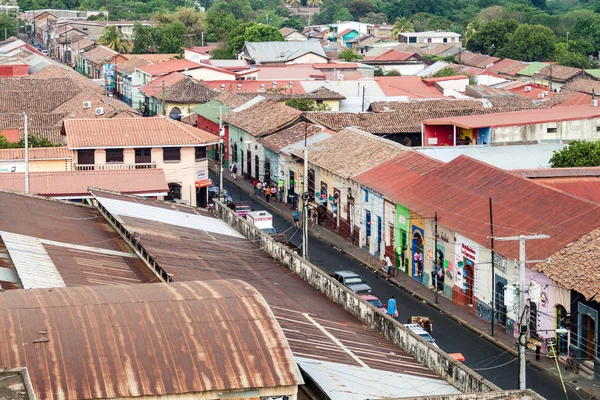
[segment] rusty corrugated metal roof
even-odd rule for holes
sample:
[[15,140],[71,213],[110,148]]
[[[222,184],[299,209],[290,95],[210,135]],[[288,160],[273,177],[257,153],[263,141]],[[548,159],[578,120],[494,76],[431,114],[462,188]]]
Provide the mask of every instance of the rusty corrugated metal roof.
[[302,380],[286,340],[274,316],[260,294],[248,284],[238,280],[205,282],[189,282],[153,285],[125,285],[8,291],[0,295],[0,343],[0,359],[5,367],[28,367],[34,390],[38,397],[46,399],[86,399],[152,396],[275,387],[301,384]]
[[[141,245],[168,274],[175,282],[199,280],[204,281],[219,279],[243,279],[259,291],[270,306],[284,331],[293,353],[297,356],[358,366],[364,364],[371,368],[394,372],[439,379],[431,370],[417,362],[401,349],[372,329],[362,324],[354,317],[286,268],[279,264],[246,238],[206,231],[201,223],[193,227],[178,225],[175,219],[156,221],[151,218],[150,208],[175,210],[187,213],[201,213],[199,209],[152,200],[99,191],[92,192],[102,206],[111,204],[107,199],[124,203],[135,203],[148,206],[147,211],[138,215],[121,215],[106,207],[111,215],[120,220],[129,233],[138,235]],[[372,352],[361,350],[377,348],[377,357],[372,357]],[[202,215],[210,215],[217,223],[228,224],[203,211]],[[337,343],[324,331],[336,337]],[[123,205],[120,209],[133,209]],[[349,354],[347,347],[355,349]]]
[[[8,268],[18,272],[21,280],[30,282],[34,279],[36,287],[49,287],[57,284],[44,284],[36,270],[28,270],[29,264],[28,258],[34,256],[43,256],[51,273],[58,272],[65,286],[82,285],[95,285],[117,283],[142,283],[156,281],[156,277],[123,241],[118,233],[112,229],[96,209],[71,203],[0,191],[0,232],[6,233],[9,240],[16,236],[15,245],[12,249],[5,243],[0,233],[0,252],[10,255],[0,263],[0,267]],[[20,282],[2,282],[1,286],[20,287]],[[27,268],[19,270],[15,266],[19,263]]]

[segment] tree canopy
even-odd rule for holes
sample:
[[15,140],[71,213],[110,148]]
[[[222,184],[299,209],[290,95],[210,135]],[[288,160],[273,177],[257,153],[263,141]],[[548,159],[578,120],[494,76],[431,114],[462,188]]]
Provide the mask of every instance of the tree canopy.
[[350,62],[363,59],[363,56],[358,54],[354,52],[350,49],[346,49],[339,53],[339,58],[347,62]]
[[285,105],[297,109],[301,111],[329,111],[332,109],[328,105],[323,103],[317,104],[315,100],[307,99],[290,99],[285,101]]
[[553,168],[578,167],[587,167],[600,166],[600,141],[596,141],[592,142],[588,141],[580,141],[576,140],[557,152],[556,150],[550,160],[550,166]]
[[103,35],[98,39],[97,43],[120,53],[129,53],[131,50],[131,45],[129,41],[125,39],[121,31],[115,26],[108,26],[104,28]]

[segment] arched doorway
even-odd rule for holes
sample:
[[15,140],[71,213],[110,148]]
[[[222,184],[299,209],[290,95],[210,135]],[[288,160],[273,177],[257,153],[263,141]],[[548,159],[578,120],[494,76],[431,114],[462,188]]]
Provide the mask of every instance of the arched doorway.
[[[556,307],[556,329],[567,329],[568,316],[565,307],[559,304]],[[557,333],[557,350],[559,354],[566,354],[568,351],[567,333]]]
[[596,346],[595,339],[595,320],[591,316],[587,314],[583,314],[581,317],[581,335],[579,339],[579,348],[584,350],[586,358],[589,360],[593,360],[595,357],[595,350]]
[[466,290],[464,293],[467,305],[473,305],[473,292],[474,272],[474,268],[473,261],[464,257],[464,268],[463,273],[464,285],[466,286]]
[[424,230],[418,227],[414,226],[412,228],[412,276],[417,279],[421,281],[423,280],[423,246]]
[[507,315],[506,316],[507,308],[505,302],[504,289],[506,285],[502,282],[496,282],[495,299],[495,309],[497,313],[497,322],[502,325],[506,325],[506,321]]
[[176,120],[181,120],[181,110],[177,107],[173,107],[169,113],[169,118]]
[[165,196],[165,200],[170,200],[181,199],[181,190],[182,186],[180,184],[174,183],[169,183],[168,185],[169,189],[169,193]]

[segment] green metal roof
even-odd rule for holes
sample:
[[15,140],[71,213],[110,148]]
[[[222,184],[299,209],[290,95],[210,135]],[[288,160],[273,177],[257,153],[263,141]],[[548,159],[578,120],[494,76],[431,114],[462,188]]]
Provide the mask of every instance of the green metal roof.
[[232,109],[215,100],[212,100],[207,103],[196,106],[192,108],[192,111],[217,124],[219,123],[220,106],[222,108],[222,115],[224,116]]
[[531,76],[534,74],[548,65],[548,64],[541,62],[533,62],[528,65],[528,66],[521,70],[516,73],[519,75]]
[[591,75],[597,78],[600,78],[600,69],[585,69],[585,73],[586,72]]

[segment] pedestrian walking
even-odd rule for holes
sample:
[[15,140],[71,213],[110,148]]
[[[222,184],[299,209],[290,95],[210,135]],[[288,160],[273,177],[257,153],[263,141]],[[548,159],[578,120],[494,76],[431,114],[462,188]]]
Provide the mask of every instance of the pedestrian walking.
[[262,192],[262,183],[259,181],[257,181],[256,188],[256,193],[257,191],[256,195],[260,197]]
[[293,217],[296,228],[299,228],[300,226],[299,220],[300,218],[300,212],[299,214],[298,210],[295,210],[293,214]]
[[271,188],[271,196],[274,202],[278,201],[279,199],[279,194],[277,189],[277,185],[272,185]]
[[398,317],[398,312],[396,306],[396,301],[394,296],[390,296],[392,297],[388,300],[387,307],[387,314],[395,318]]
[[393,265],[392,266],[392,262],[389,256],[390,255],[386,255],[385,259],[386,267],[386,272],[389,274],[391,274],[391,270]]
[[283,202],[284,196],[284,185],[280,184],[279,189],[277,193],[278,193],[278,199],[280,203]]
[[317,218],[317,211],[313,208],[312,210],[311,208],[310,214],[311,224],[313,227],[316,226]]
[[266,186],[265,191],[265,199],[267,203],[270,202],[271,192],[271,188],[268,186]]
[[268,183],[266,180],[263,183],[263,187],[262,185],[263,191],[263,195],[265,194],[264,191],[265,193],[268,186],[269,188]]
[[234,180],[236,180],[237,174],[237,164],[235,163],[233,163],[232,168],[232,176]]

